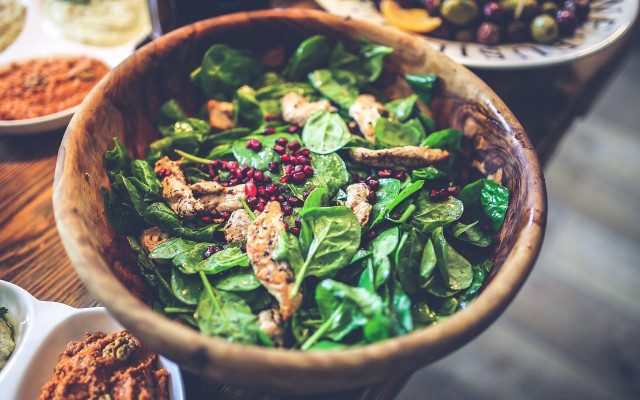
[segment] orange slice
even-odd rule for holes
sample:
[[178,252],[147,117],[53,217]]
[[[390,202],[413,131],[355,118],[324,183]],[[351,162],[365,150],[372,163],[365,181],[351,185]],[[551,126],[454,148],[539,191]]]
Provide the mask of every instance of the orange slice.
[[425,33],[433,31],[443,23],[440,17],[431,17],[425,9],[405,9],[401,7],[393,0],[382,0],[380,4],[380,9],[381,13],[391,25],[401,29],[413,32]]

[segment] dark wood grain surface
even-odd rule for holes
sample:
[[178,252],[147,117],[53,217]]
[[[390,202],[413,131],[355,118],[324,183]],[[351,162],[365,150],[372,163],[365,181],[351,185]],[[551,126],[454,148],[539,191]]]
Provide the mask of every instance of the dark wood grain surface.
[[[97,302],[82,285],[74,272],[58,238],[52,211],[51,198],[54,167],[62,132],[20,138],[0,137],[0,278],[20,285],[41,300],[59,301],[75,307],[96,306]],[[491,72],[475,71],[492,86],[511,108],[522,123],[540,153],[542,159],[546,160],[570,123],[588,108],[625,54],[630,37],[601,53],[569,65],[538,70],[510,72]],[[190,394],[189,398],[240,399],[276,398],[245,392],[215,384],[204,384],[190,376],[186,376]],[[391,384],[349,392],[332,398],[391,398],[404,381],[398,381]]]

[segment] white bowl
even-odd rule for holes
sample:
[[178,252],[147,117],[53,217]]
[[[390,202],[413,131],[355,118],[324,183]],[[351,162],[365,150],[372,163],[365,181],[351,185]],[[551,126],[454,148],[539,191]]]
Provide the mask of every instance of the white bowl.
[[[10,318],[17,324],[16,349],[0,373],[1,396],[3,400],[37,399],[43,384],[50,380],[59,357],[68,342],[83,338],[85,332],[100,332],[111,333],[124,329],[119,323],[115,321],[103,307],[77,309],[60,303],[39,301],[19,287],[8,282],[0,281],[0,306],[8,307]],[[169,375],[170,400],[185,400],[184,387],[179,367],[173,362],[159,355],[159,366],[167,371]]]

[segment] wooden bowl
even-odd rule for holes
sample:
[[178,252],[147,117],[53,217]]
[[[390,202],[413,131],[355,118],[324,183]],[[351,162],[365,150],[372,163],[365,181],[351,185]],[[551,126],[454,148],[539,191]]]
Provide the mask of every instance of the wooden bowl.
[[[390,29],[307,10],[269,10],[229,15],[204,21],[177,30],[142,48],[107,75],[86,98],[67,129],[60,148],[55,178],[53,198],[56,222],[64,246],[82,281],[121,323],[153,349],[206,378],[238,386],[257,388],[273,392],[306,393],[335,391],[379,382],[400,374],[407,374],[448,354],[475,337],[498,317],[519,290],[533,266],[541,245],[546,218],[546,197],[544,180],[535,151],[517,120],[490,88],[468,70],[433,49],[422,39]],[[510,189],[512,197],[506,221],[496,240],[495,266],[491,281],[474,304],[442,323],[387,341],[335,352],[305,352],[236,345],[214,337],[209,337],[154,312],[116,278],[112,267],[128,263],[129,251],[113,252],[114,232],[106,220],[100,188],[109,184],[102,159],[104,152],[113,146],[112,138],[116,136],[139,158],[147,144],[159,137],[152,122],[160,105],[171,97],[193,109],[194,90],[188,75],[199,64],[206,49],[214,43],[222,42],[261,53],[283,44],[289,53],[303,38],[319,33],[335,39],[346,36],[361,36],[393,48],[383,80],[387,93],[404,94],[409,90],[396,73],[436,73],[442,78],[445,86],[431,104],[439,126],[459,128],[464,131],[469,161],[485,175],[497,177]]]

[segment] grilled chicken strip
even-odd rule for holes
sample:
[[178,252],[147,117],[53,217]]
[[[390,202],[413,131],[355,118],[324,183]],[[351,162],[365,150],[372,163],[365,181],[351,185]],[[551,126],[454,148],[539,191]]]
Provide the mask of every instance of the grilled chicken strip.
[[226,187],[215,181],[202,181],[188,186],[194,193],[199,194],[198,200],[206,211],[210,211],[214,209],[218,211],[225,211],[230,212],[241,209],[243,207],[240,199],[244,199],[244,184]]
[[361,226],[365,226],[369,219],[369,217],[372,207],[372,205],[367,202],[367,198],[370,192],[370,190],[366,184],[362,183],[358,183],[347,186],[346,190],[347,197],[346,200],[345,205],[351,209],[352,209],[358,220]]
[[296,124],[303,127],[309,117],[315,113],[321,111],[329,111],[333,112],[337,110],[332,106],[328,100],[323,100],[312,102],[296,93],[292,92],[286,95],[281,99],[283,119],[288,122]]
[[281,347],[284,342],[284,321],[280,313],[277,309],[271,308],[261,311],[258,315],[259,329],[265,333],[274,343],[276,346]]
[[284,218],[279,202],[269,202],[262,213],[249,226],[247,238],[246,252],[251,261],[255,275],[272,296],[277,300],[283,320],[288,320],[299,307],[303,297],[299,292],[294,298],[290,297],[291,285],[294,281],[294,272],[286,261],[276,261],[272,260],[272,254],[279,237],[279,232],[285,229]]
[[349,114],[357,123],[366,140],[372,143],[375,143],[375,134],[374,129],[376,121],[381,117],[381,112],[387,110],[381,103],[377,102],[373,95],[365,94],[363,95],[359,95],[349,109]]
[[192,191],[186,183],[182,169],[180,167],[183,161],[183,158],[177,161],[172,161],[166,156],[156,162],[155,167],[155,172],[164,172],[164,176],[162,179],[163,190],[162,194],[165,199],[173,211],[179,216],[183,218],[192,218],[198,213],[204,211],[204,206],[198,200],[194,198]]
[[351,158],[356,162],[369,166],[381,168],[386,168],[401,169],[425,167],[445,160],[449,157],[448,151],[437,149],[432,149],[428,147],[408,146],[386,149],[378,150],[373,150],[365,148],[356,148],[350,151]]
[[248,228],[252,221],[247,211],[243,207],[233,212],[230,216],[224,228],[224,233],[226,241],[230,243],[246,239],[247,235]]
[[232,120],[233,116],[233,107],[232,103],[228,102],[221,102],[213,100],[209,100],[206,106],[209,113],[209,125],[214,128],[221,130],[227,130],[233,128],[233,124]]
[[156,247],[170,237],[170,235],[162,230],[158,227],[154,226],[143,231],[139,237],[141,245],[146,252],[149,253]]

